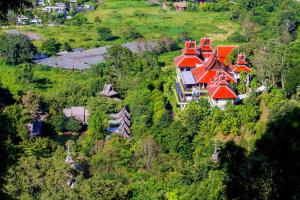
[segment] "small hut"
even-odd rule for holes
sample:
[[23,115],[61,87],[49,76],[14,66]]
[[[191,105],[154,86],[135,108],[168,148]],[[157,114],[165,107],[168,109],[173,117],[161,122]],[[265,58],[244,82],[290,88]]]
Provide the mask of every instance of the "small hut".
[[105,84],[103,89],[100,93],[101,95],[112,98],[113,97],[117,96],[119,94],[115,91],[114,90],[112,84]]

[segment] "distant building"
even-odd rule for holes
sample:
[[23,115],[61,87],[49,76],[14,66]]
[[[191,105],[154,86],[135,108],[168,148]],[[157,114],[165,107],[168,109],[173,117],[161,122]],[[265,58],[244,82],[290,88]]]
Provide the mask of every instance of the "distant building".
[[65,14],[67,13],[66,6],[64,3],[58,2],[60,3],[56,3],[55,6],[47,6],[43,8],[44,13],[45,12],[52,13]]
[[85,4],[83,5],[79,5],[76,9],[77,12],[86,12],[95,10],[95,7],[91,5],[87,5]]
[[[197,101],[201,97],[208,97],[212,106],[217,106],[223,109],[225,104],[229,101],[233,103],[233,100],[238,97],[229,86],[228,83],[236,84],[238,82],[239,74],[242,70],[248,74],[251,70],[247,64],[246,59],[244,54],[239,54],[236,64],[231,66],[227,63],[227,59],[230,54],[237,46],[233,45],[221,45],[217,46],[216,50],[212,47],[212,38],[200,38],[200,46],[197,46],[196,41],[186,41],[185,46],[182,50],[182,54],[174,59],[174,62],[176,66],[177,78],[177,82],[175,83],[176,99],[181,108],[184,109],[188,103],[195,100]],[[210,91],[219,91],[219,88],[221,92],[226,92],[231,95],[227,96],[222,96],[222,98],[216,97],[214,92]]]
[[109,122],[109,125],[108,132],[112,134],[117,134],[125,138],[130,138],[131,136],[131,132],[130,128],[131,124],[131,118],[129,113],[125,107],[118,113],[111,114],[109,115],[111,119]]
[[22,15],[18,15],[20,16],[17,16],[16,20],[16,24],[19,25],[28,25],[30,22],[30,18],[26,16]]
[[30,22],[31,24],[36,25],[41,25],[42,24],[42,20],[40,19],[41,18],[35,17],[31,19]]
[[27,131],[30,136],[33,137],[39,136],[41,134],[43,125],[42,122],[43,121],[37,120],[35,121],[34,121],[30,123],[26,124]]
[[175,2],[174,1],[173,6],[176,11],[182,11],[187,9],[187,2],[185,1],[181,1],[183,2]]
[[85,124],[87,124],[88,123],[89,113],[87,109],[85,107],[81,106],[74,106],[70,108],[67,108],[63,109],[63,113],[65,117],[70,118],[68,117],[73,117]]
[[105,84],[103,90],[99,93],[102,95],[108,97],[115,97],[119,94],[115,91],[114,90],[112,84]]

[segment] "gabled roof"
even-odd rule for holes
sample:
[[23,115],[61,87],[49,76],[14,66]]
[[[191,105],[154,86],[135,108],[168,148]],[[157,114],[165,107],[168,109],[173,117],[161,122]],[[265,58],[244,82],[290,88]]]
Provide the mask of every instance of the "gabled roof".
[[203,67],[197,67],[199,68],[192,69],[192,73],[196,83],[198,84],[200,83],[204,83],[209,84],[218,74],[218,73],[223,75],[224,77],[225,75],[225,80],[231,82],[236,83],[236,81],[229,73],[222,69],[210,69],[208,70]]
[[199,57],[195,56],[190,56],[182,55],[178,57],[177,56],[174,61],[177,67],[182,68],[193,68],[197,66],[195,65],[203,64],[203,62]]
[[249,73],[253,70],[252,69],[245,65],[233,65],[231,66],[230,67],[231,71],[238,73],[243,72],[241,71],[248,73]]
[[233,90],[229,87],[227,82],[225,81],[227,80],[218,80],[213,82],[207,87],[208,93],[209,96],[213,99],[234,99],[238,98],[238,97]]
[[245,54],[238,54],[238,58],[236,62],[237,65],[244,65],[248,64],[246,60],[246,58]]
[[185,41],[185,47],[186,48],[182,49],[183,54],[186,55],[198,55],[200,54],[198,50],[196,49],[197,45],[196,46],[196,41],[191,41],[191,40],[189,41]]
[[213,51],[212,43],[212,39],[210,38],[201,38],[200,41],[200,50],[203,52],[209,52]]
[[218,46],[217,47],[217,54],[218,58],[220,61],[221,62],[224,64],[225,64],[225,62],[228,57],[233,50],[234,49],[238,47],[239,46],[233,45],[220,45]]
[[183,49],[182,51],[184,55],[198,55],[201,53],[197,52],[199,51],[194,48],[190,48],[188,49]]
[[113,90],[113,88],[112,84],[105,84],[103,89],[100,93],[100,94],[105,96],[110,97],[114,96],[118,94],[117,92]]

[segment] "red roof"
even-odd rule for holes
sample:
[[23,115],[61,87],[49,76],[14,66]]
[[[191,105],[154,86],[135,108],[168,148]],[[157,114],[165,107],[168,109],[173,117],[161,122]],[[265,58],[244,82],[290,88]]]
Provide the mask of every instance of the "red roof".
[[213,99],[234,99],[238,98],[238,97],[233,90],[229,87],[227,82],[224,80],[220,80],[212,83],[212,84],[207,87],[208,93],[209,96]]
[[221,62],[224,64],[225,64],[225,62],[230,53],[234,50],[233,49],[237,48],[239,46],[233,45],[219,45],[218,47],[217,45],[217,50],[218,58],[220,61]]
[[182,51],[184,55],[199,55],[200,53],[194,48],[190,48],[188,49],[183,49]]
[[201,83],[205,83],[207,84],[209,83],[216,77],[217,73],[218,72],[225,76],[227,82],[228,81],[236,83],[236,81],[232,76],[232,75],[225,71],[225,69],[222,63],[218,60],[214,54],[212,54],[204,63],[202,66],[198,67],[193,69],[192,72],[194,79],[197,84]]
[[223,70],[218,70],[210,69],[212,70],[207,70],[202,66],[200,67],[199,67],[192,69],[192,74],[196,83],[198,84],[200,83],[204,83],[208,84],[219,74],[217,73],[221,73],[224,77],[225,75],[225,80],[231,82],[236,83],[236,80],[227,72]]
[[185,41],[185,49],[194,48],[196,48],[196,41]]
[[237,65],[246,65],[247,63],[245,54],[238,54],[238,58],[236,62]]
[[245,65],[233,65],[229,67],[231,68],[230,69],[234,72],[239,73],[243,71],[247,73],[249,73],[253,70],[252,69]]
[[203,64],[203,61],[199,58],[196,56],[188,56],[182,55],[178,57],[174,59],[174,61],[177,67],[182,68],[195,68],[197,64]]
[[201,38],[200,41],[201,45],[200,43],[200,50],[203,52],[212,52],[213,50],[212,43],[212,39],[210,38]]

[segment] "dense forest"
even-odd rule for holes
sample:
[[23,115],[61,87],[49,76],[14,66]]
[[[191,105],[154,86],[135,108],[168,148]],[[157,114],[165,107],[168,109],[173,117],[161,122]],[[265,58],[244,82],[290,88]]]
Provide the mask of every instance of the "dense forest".
[[[165,36],[158,41],[158,47],[154,52],[134,53],[120,45],[112,45],[105,55],[105,62],[95,65],[83,72],[69,71],[33,64],[32,59],[38,50],[54,56],[62,46],[67,50],[67,44],[63,45],[51,38],[38,47],[27,36],[3,34],[0,37],[1,68],[5,66],[10,69],[9,78],[0,81],[0,199],[201,199],[205,200],[222,199],[270,199],[300,199],[300,46],[299,30],[300,16],[300,3],[292,0],[213,0],[201,5],[191,2],[192,9],[185,12],[210,12],[229,16],[231,21],[239,24],[241,30],[234,31],[225,42],[239,44],[239,48],[233,52],[228,62],[233,62],[239,52],[245,53],[252,68],[250,86],[242,83],[234,88],[242,93],[266,84],[268,90],[260,94],[254,94],[237,105],[228,105],[224,111],[211,106],[205,98],[190,104],[183,112],[176,105],[173,88],[176,68],[168,67],[161,60],[161,56],[182,48],[184,39],[197,39],[185,32],[172,38]],[[124,106],[130,111],[132,123],[132,137],[128,139],[115,135],[108,138],[107,127],[110,114],[119,112]],[[90,112],[88,127],[82,125],[72,118],[65,120],[62,110],[67,107],[85,105]],[[47,114],[42,136],[29,137],[25,125],[41,112]],[[9,10],[22,11],[22,7],[30,7],[30,1],[7,1],[12,3],[0,3],[1,18],[5,21]],[[98,94],[106,83],[111,83],[119,93],[121,101],[103,97]],[[112,36],[110,29],[98,28],[99,34],[103,40],[110,40]],[[60,80],[50,80],[50,75],[58,79],[62,77],[67,80],[59,89],[51,87]],[[67,145],[76,165],[69,165],[65,162]],[[12,81],[16,88],[7,86],[4,80]],[[215,150],[218,154],[218,161],[211,159]],[[49,78],[41,78],[44,73]],[[71,131],[71,135],[63,134]]]

